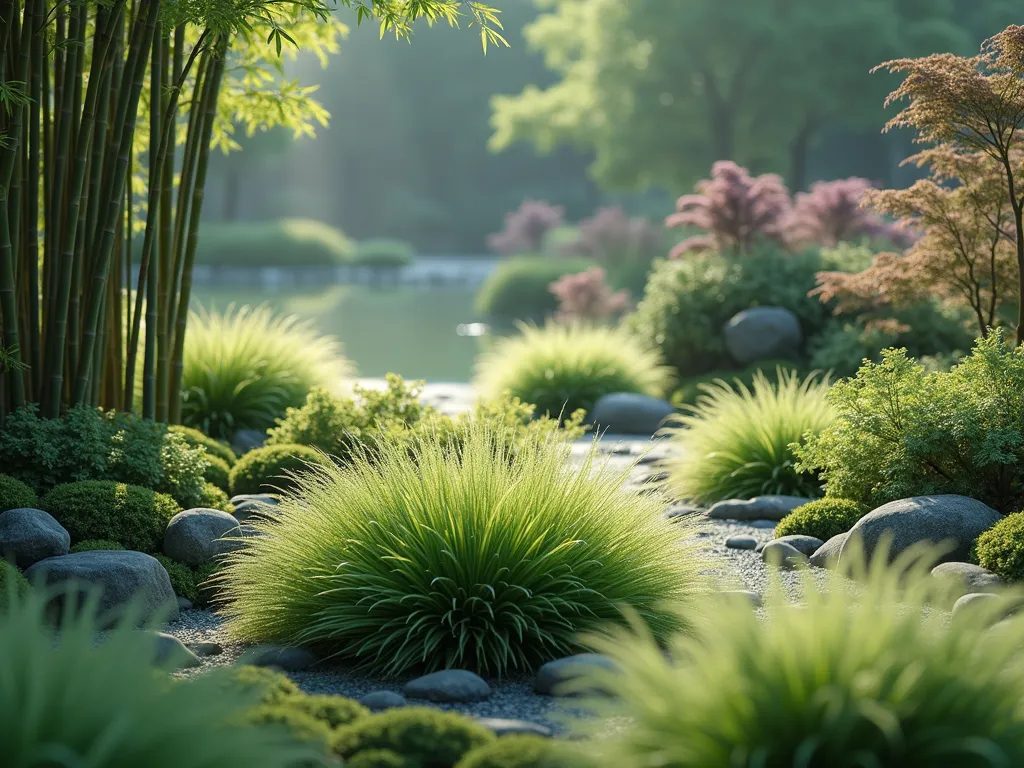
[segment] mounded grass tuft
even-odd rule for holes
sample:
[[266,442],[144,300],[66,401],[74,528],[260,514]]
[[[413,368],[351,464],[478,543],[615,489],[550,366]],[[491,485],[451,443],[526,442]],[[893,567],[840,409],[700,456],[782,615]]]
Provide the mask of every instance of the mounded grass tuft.
[[602,395],[628,391],[662,398],[670,380],[670,370],[662,365],[658,353],[645,347],[634,337],[620,328],[550,323],[541,327],[520,324],[520,334],[497,340],[493,349],[483,355],[477,367],[477,384],[483,397],[495,399],[508,395],[537,406],[538,415],[568,415],[581,408],[589,412]]
[[799,471],[793,446],[802,442],[808,433],[817,434],[831,424],[836,415],[826,399],[828,381],[813,374],[802,380],[795,372],[779,369],[776,383],[761,374],[755,374],[751,388],[736,380],[733,386],[721,380],[703,386],[703,395],[674,420],[675,425],[666,429],[676,451],[663,464],[669,475],[668,486],[679,498],[706,505],[729,498],[748,499],[759,495],[774,494],[814,497],[820,495],[820,483],[815,475]]
[[429,433],[410,451],[406,443],[384,442],[377,454],[357,453],[346,466],[327,464],[299,478],[296,489],[283,497],[276,519],[254,523],[271,536],[251,538],[251,546],[229,558],[219,579],[228,602],[224,609],[230,632],[236,639],[316,646],[377,674],[394,675],[415,668],[466,668],[500,675],[512,669],[525,669],[578,650],[577,634],[622,619],[621,605],[632,606],[661,638],[680,626],[676,613],[663,604],[689,601],[701,588],[702,559],[683,539],[690,532],[662,519],[663,501],[624,488],[625,474],[598,467],[594,451],[577,467],[570,462],[571,446],[551,435],[511,449],[499,429],[475,420],[470,422],[460,451],[447,450],[445,440]]
[[266,306],[230,308],[225,313],[197,312],[190,316],[184,354],[182,418],[185,424],[217,439],[229,439],[239,429],[267,430],[290,407],[300,407],[310,390],[319,386],[336,391],[353,371],[336,339],[318,334],[310,322],[301,321],[295,316],[277,316]]
[[1002,600],[980,606],[972,621],[948,621],[948,614],[928,607],[949,599],[948,589],[927,574],[934,558],[924,558],[911,568],[911,556],[901,557],[896,568],[886,569],[884,556],[858,575],[864,590],[853,590],[840,574],[825,573],[821,586],[807,573],[803,574],[803,606],[794,606],[777,580],[765,598],[766,619],[738,601],[728,601],[696,618],[696,631],[676,638],[668,652],[641,632],[597,641],[594,645],[613,659],[620,674],[595,673],[589,684],[608,688],[620,698],[603,713],[622,716],[623,730],[601,744],[603,766],[671,766],[675,768],[733,768],[738,765],[905,768],[912,766],[946,768],[1024,765],[1024,711],[1020,704],[1024,681],[1020,652],[1024,616],[988,629],[1007,609]]

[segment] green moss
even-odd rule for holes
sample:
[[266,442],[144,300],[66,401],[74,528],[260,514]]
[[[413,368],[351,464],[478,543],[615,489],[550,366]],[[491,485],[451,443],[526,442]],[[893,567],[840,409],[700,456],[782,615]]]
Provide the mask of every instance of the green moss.
[[151,553],[159,551],[167,524],[182,509],[171,497],[142,487],[108,481],[84,481],[57,486],[44,497],[41,504],[69,533],[73,543],[89,540],[102,539],[120,541],[128,549]]
[[114,551],[125,550],[124,546],[116,541],[97,539],[80,541],[69,549],[71,554],[90,551]]
[[371,715],[338,730],[334,743],[334,751],[346,760],[366,750],[389,750],[402,757],[418,760],[420,768],[450,768],[472,749],[491,742],[496,738],[490,731],[462,715],[426,708],[411,707],[391,710]]
[[314,744],[322,748],[326,752],[331,741],[331,729],[325,724],[314,717],[286,704],[263,704],[250,711],[246,720],[253,725],[266,726],[280,726],[287,730],[292,737],[299,741]]
[[308,469],[310,464],[320,463],[320,454],[312,448],[306,446],[285,444],[262,447],[249,452],[240,458],[231,471],[229,481],[231,495],[263,493],[273,489],[287,490],[294,485],[288,473],[299,472]]
[[825,541],[835,536],[850,530],[869,510],[865,505],[849,499],[823,498],[808,503],[796,508],[780,521],[775,530],[776,538],[791,535],[803,535],[812,536]]
[[0,513],[8,510],[22,508],[38,508],[38,498],[30,486],[12,477],[0,474]]
[[177,595],[185,598],[194,603],[198,600],[198,594],[195,573],[189,566],[175,561],[163,554],[156,554],[156,558],[164,567],[168,573],[173,591]]
[[278,705],[301,694],[300,689],[285,675],[268,668],[249,665],[240,665],[232,668],[224,679],[224,685],[231,690],[258,693],[262,704],[267,705]]

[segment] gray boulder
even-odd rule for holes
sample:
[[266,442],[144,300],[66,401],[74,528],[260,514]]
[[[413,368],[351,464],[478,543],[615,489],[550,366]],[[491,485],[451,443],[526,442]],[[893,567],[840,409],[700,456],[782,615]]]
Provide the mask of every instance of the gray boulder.
[[252,518],[268,518],[273,517],[279,503],[267,494],[252,494],[254,495],[234,497],[239,501],[231,500],[234,508],[234,517],[240,521],[246,521]]
[[933,577],[947,581],[958,597],[972,593],[982,593],[995,591],[1004,584],[1003,580],[997,575],[986,569],[970,563],[958,562],[944,562],[934,567],[931,572]]
[[44,511],[31,508],[15,508],[0,514],[0,559],[12,561],[21,569],[25,569],[44,559],[68,554],[70,547],[70,535],[51,515]]
[[946,545],[947,549],[940,561],[967,561],[971,545],[981,533],[1002,519],[1002,515],[978,500],[958,495],[936,495],[916,497],[889,502],[864,516],[852,527],[839,559],[850,556],[852,542],[857,538],[861,540],[865,557],[871,560],[885,539],[890,538],[888,556],[890,562],[911,547],[921,542]]
[[238,535],[239,522],[235,517],[222,511],[204,508],[195,508],[178,513],[170,520],[164,534],[163,545],[164,553],[172,559],[190,566],[195,567],[209,563],[219,556],[237,549],[237,542],[222,539],[226,536]]
[[804,535],[788,535],[774,539],[774,541],[786,543],[803,554],[809,557],[815,553],[825,542],[815,537]]
[[257,646],[243,654],[239,663],[249,665],[263,667],[273,667],[284,671],[297,672],[307,670],[318,662],[316,654],[306,648],[286,646]]
[[809,563],[808,556],[788,543],[776,540],[767,543],[761,552],[763,561],[767,564],[787,570],[794,569]]
[[539,668],[534,679],[534,690],[537,694],[555,696],[572,695],[595,692],[592,690],[586,690],[577,684],[578,680],[591,674],[595,668],[616,671],[614,663],[606,657],[598,654],[584,653],[548,662]]
[[776,495],[766,495],[753,498],[749,500],[735,499],[719,501],[707,510],[708,517],[715,519],[728,519],[742,521],[767,520],[780,521],[794,509],[807,503],[812,499],[799,497]]
[[201,666],[201,662],[195,653],[184,645],[180,640],[172,635],[161,632],[145,632],[152,638],[154,645],[154,652],[153,663],[159,668],[171,671],[194,668]]
[[409,699],[418,699],[441,703],[462,703],[480,701],[488,698],[491,694],[490,685],[476,674],[467,670],[449,669],[428,674],[410,681],[403,687],[403,695]]
[[[953,604],[952,613],[954,620],[961,621],[973,613],[988,610],[994,610],[994,606],[1002,602],[1002,597],[991,593],[970,593],[962,596]],[[1000,617],[989,617],[994,620]]]
[[778,307],[757,307],[745,310],[733,316],[726,324],[723,330],[726,347],[730,354],[739,364],[746,365],[761,360],[793,357],[798,353],[804,342],[799,320],[794,313],[787,309]]
[[385,690],[377,690],[369,693],[361,697],[357,702],[373,712],[382,711],[406,706],[407,702],[404,696],[396,692]]
[[58,614],[69,595],[81,605],[86,590],[94,590],[99,593],[98,612],[108,621],[115,621],[133,601],[140,621],[148,621],[156,615],[171,621],[178,618],[178,605],[166,570],[155,558],[143,553],[132,551],[89,551],[44,559],[32,566],[24,573],[31,583],[41,586],[75,588],[60,591],[51,599],[50,610]]
[[819,547],[810,557],[810,564],[815,567],[830,569],[834,568],[838,563],[842,547],[849,535],[847,531],[831,538]]
[[644,395],[631,393],[616,393],[602,396],[598,399],[588,417],[596,430],[612,434],[635,435],[654,435],[676,411],[672,404],[664,400]]

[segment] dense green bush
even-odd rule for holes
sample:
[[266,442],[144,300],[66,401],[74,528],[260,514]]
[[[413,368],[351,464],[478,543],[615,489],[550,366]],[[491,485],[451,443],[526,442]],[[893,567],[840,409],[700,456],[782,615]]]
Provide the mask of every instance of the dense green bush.
[[603,766],[671,766],[675,768],[734,768],[738,765],[905,768],[950,768],[1024,765],[1024,711],[1020,706],[1024,667],[1019,660],[1024,617],[1011,618],[1004,633],[986,629],[1006,605],[980,606],[978,621],[949,622],[947,613],[928,609],[949,599],[949,587],[927,574],[933,559],[913,564],[905,557],[896,569],[874,568],[863,574],[863,590],[852,590],[842,574],[820,573],[821,585],[808,573],[801,580],[802,605],[796,607],[777,581],[765,597],[766,619],[737,601],[727,601],[694,617],[694,631],[673,641],[668,650],[639,635],[597,640],[594,648],[612,658],[619,673],[595,672],[590,684],[606,687],[617,695],[601,713],[621,716],[622,729],[601,742]]
[[229,476],[231,468],[224,460],[216,456],[206,455],[207,466],[204,472],[203,477],[206,482],[224,490],[229,489]]
[[228,691],[248,694],[264,705],[277,705],[300,695],[301,691],[286,675],[268,668],[249,665],[240,665],[230,668],[226,675],[220,679],[221,688]]
[[340,231],[323,222],[303,219],[283,219],[275,221],[255,222],[228,222],[206,223],[201,227],[196,252],[196,264],[235,267],[331,267],[349,263],[356,245]]
[[295,479],[292,474],[308,470],[310,466],[321,463],[321,455],[313,448],[301,445],[278,444],[255,449],[243,455],[232,469],[229,478],[231,496],[246,494],[264,493],[274,489],[286,490],[295,486]]
[[332,729],[352,723],[359,719],[368,715],[369,711],[357,702],[341,696],[331,695],[300,695],[287,700],[287,706],[302,712],[325,724]]
[[344,764],[349,768],[418,768],[419,764],[415,758],[408,758],[386,749],[373,749],[361,751]]
[[356,247],[353,259],[355,265],[375,269],[399,269],[412,263],[414,259],[414,250],[411,244],[399,240],[383,239],[371,239],[360,242]]
[[226,512],[230,514],[234,514],[234,508],[225,490],[211,483],[206,483],[198,506],[205,508],[214,509]]
[[496,399],[511,396],[536,406],[538,413],[555,417],[571,414],[579,408],[589,412],[600,397],[607,394],[624,392],[663,397],[670,380],[670,371],[662,365],[660,356],[621,328],[548,323],[543,328],[521,324],[519,335],[501,339],[493,349],[481,356],[476,370],[476,385],[483,396]]
[[1024,513],[1017,512],[1008,515],[979,536],[974,547],[974,555],[979,565],[995,573],[1008,582],[1017,582],[1024,581]]
[[670,488],[679,498],[707,505],[730,497],[748,499],[759,495],[776,494],[813,497],[820,494],[819,480],[813,473],[798,468],[794,447],[810,434],[818,434],[832,422],[834,413],[826,398],[829,383],[812,375],[802,381],[797,374],[780,369],[775,384],[762,373],[756,375],[750,388],[737,381],[733,386],[724,381],[704,386],[696,404],[687,408],[666,431],[675,450],[664,463]]
[[155,558],[163,565],[168,574],[175,595],[185,598],[194,603],[198,598],[198,593],[194,571],[188,565],[175,561],[163,554],[156,554]]
[[197,312],[190,317],[184,352],[182,383],[182,418],[185,424],[218,439],[229,439],[239,429],[267,430],[290,407],[300,406],[312,388],[319,386],[334,390],[341,386],[352,370],[335,339],[317,333],[310,322],[291,316],[275,316],[268,307],[246,307],[236,310],[232,306],[224,313]]
[[551,283],[566,275],[583,272],[594,265],[593,260],[577,258],[551,258],[540,256],[514,256],[504,260],[481,287],[476,298],[476,312],[494,323],[500,324],[515,321],[542,321],[555,312],[558,307],[557,299],[549,289]]
[[850,530],[869,510],[865,505],[852,500],[835,498],[826,498],[813,501],[796,508],[780,521],[775,530],[776,538],[791,535],[805,535],[812,536],[824,541]]
[[237,459],[235,453],[229,446],[206,435],[199,430],[181,425],[169,425],[167,430],[181,435],[190,446],[197,447],[202,447],[206,449],[208,455],[216,457],[225,462],[229,467],[233,465]]
[[195,606],[202,608],[219,602],[221,598],[221,590],[218,578],[222,569],[221,563],[213,562],[198,567],[194,569],[197,588],[197,600],[193,601]]
[[1001,332],[996,331],[977,343],[972,353],[949,371],[928,373],[902,350],[886,350],[881,363],[864,365],[855,378],[835,383],[827,398],[838,415],[833,424],[809,440],[798,452],[804,471],[820,472],[829,496],[852,499],[875,507],[895,499],[934,494],[960,494],[973,497],[1006,514],[1024,507],[1024,373],[1024,349],[1007,345]]
[[583,756],[581,745],[563,742],[531,735],[509,735],[475,749],[468,753],[457,763],[456,768],[583,768],[587,766],[596,766],[597,763]]
[[649,278],[643,299],[628,320],[629,327],[646,343],[660,349],[666,364],[675,368],[680,377],[692,377],[716,370],[727,370],[735,366],[726,350],[722,328],[738,312],[756,306],[784,307],[794,312],[801,322],[805,337],[811,336],[824,326],[828,312],[818,298],[807,295],[816,285],[816,275],[823,263],[816,251],[787,256],[767,248],[741,258],[730,258],[711,252],[687,254],[685,258],[658,263]]
[[297,741],[313,745],[326,757],[332,738],[331,728],[326,724],[292,706],[288,703],[274,705],[264,704],[256,707],[246,713],[245,721],[255,726],[281,728]]
[[14,602],[25,599],[29,593],[30,585],[26,578],[16,566],[4,559],[0,558],[0,613],[6,614]]
[[716,381],[724,380],[733,383],[738,381],[748,388],[752,388],[756,377],[760,373],[773,377],[779,369],[805,375],[810,372],[792,361],[778,360],[766,360],[737,371],[717,371],[697,376],[687,377],[680,380],[670,399],[677,408],[682,409],[696,404],[707,385],[714,385]]
[[495,736],[485,728],[462,715],[421,707],[407,707],[370,715],[338,730],[334,744],[335,752],[347,761],[362,752],[373,750],[386,750],[410,760],[420,768],[451,768],[466,754],[475,748],[494,741]]
[[344,467],[331,463],[300,479],[296,490],[281,498],[278,517],[254,523],[269,536],[253,538],[246,552],[228,556],[223,573],[227,627],[233,637],[243,641],[316,645],[344,660],[383,674],[398,674],[413,668],[468,668],[498,674],[535,665],[576,650],[578,631],[620,620],[622,604],[644,617],[659,637],[677,626],[676,612],[665,604],[688,601],[700,587],[701,560],[683,541],[687,531],[662,518],[659,498],[630,492],[621,473],[596,467],[596,449],[577,466],[571,459],[572,445],[556,440],[541,440],[513,452],[501,430],[473,421],[460,451],[449,450],[446,441],[425,437],[412,454],[400,443],[384,442],[374,458],[358,454]]
[[38,499],[36,493],[26,484],[10,476],[0,474],[0,513],[9,510],[21,508],[34,508],[38,506]]
[[186,508],[197,505],[202,489],[202,475],[206,465],[205,452],[189,446],[186,440],[163,425],[128,414],[83,407],[70,409],[59,419],[39,418],[37,406],[31,405],[9,414],[0,433],[0,464],[6,473],[26,483],[41,494],[58,485],[85,480],[110,480],[142,486],[170,495]]
[[255,704],[254,696],[223,688],[218,671],[179,682],[153,669],[153,638],[126,621],[97,642],[96,610],[77,611],[63,619],[58,643],[46,616],[47,600],[31,596],[12,605],[0,626],[0,702],[5,736],[0,762],[5,766],[93,766],[100,768],[281,768],[316,758],[316,752],[277,731],[240,724],[245,712]]
[[78,542],[69,549],[72,554],[81,552],[94,551],[114,551],[125,550],[125,546],[113,540],[93,539],[89,539]]
[[171,497],[137,486],[109,481],[84,481],[57,486],[42,498],[41,507],[55,518],[70,534],[72,543],[97,539],[116,541],[133,550],[150,553],[159,552],[168,521],[182,509]]

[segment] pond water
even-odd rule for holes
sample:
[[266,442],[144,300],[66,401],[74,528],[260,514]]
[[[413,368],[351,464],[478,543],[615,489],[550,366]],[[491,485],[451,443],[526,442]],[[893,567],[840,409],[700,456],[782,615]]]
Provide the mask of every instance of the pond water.
[[424,379],[434,382],[468,382],[471,377],[474,360],[483,343],[482,338],[458,334],[458,327],[476,322],[472,291],[467,289],[402,287],[390,289],[376,289],[360,285],[330,285],[321,289],[297,288],[263,288],[256,286],[234,288],[218,285],[193,287],[194,305],[223,310],[233,303],[237,306],[266,304],[280,312],[310,319],[321,332],[335,336],[344,345],[345,353],[355,363],[359,377],[376,378],[392,371],[410,379]]

